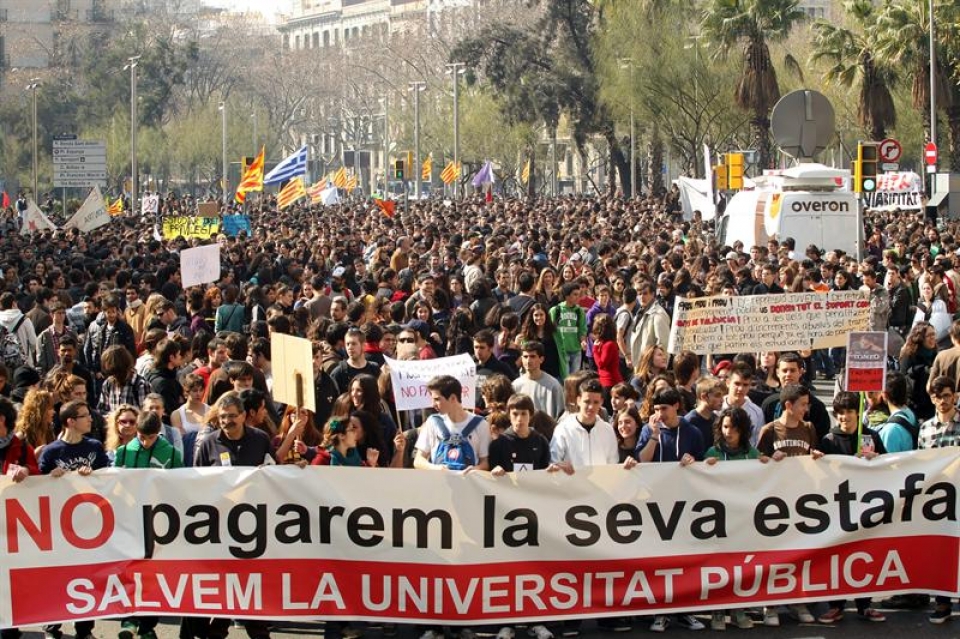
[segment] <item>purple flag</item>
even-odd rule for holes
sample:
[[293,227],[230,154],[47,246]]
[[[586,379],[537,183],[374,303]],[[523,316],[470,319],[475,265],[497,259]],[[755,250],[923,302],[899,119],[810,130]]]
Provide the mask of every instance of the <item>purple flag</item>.
[[478,188],[486,184],[491,184],[495,182],[495,177],[491,161],[488,160],[481,169],[474,177],[472,181],[472,185]]

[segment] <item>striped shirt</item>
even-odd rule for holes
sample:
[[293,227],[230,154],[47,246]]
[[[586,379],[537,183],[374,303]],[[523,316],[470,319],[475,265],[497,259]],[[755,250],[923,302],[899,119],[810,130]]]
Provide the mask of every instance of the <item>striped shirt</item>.
[[123,404],[128,404],[140,408],[148,394],[152,393],[152,387],[145,379],[135,372],[133,376],[127,384],[119,385],[113,377],[108,377],[103,384],[98,405],[98,409],[105,414],[111,412]]

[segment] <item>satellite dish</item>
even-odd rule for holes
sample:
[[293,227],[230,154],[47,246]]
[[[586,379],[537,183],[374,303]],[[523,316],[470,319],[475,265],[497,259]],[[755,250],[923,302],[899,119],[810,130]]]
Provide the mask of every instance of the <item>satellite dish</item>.
[[783,96],[774,107],[771,116],[771,127],[775,142],[785,154],[803,161],[811,161],[814,156],[827,148],[835,135],[835,112],[828,99],[821,93],[811,90],[798,90]]

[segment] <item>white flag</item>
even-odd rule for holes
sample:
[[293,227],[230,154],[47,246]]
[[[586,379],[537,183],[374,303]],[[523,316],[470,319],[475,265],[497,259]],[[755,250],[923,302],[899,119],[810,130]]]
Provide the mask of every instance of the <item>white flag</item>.
[[56,226],[39,208],[33,200],[28,200],[28,207],[23,216],[23,224],[21,228],[21,235],[27,235],[45,230],[56,230]]
[[320,200],[323,205],[333,205],[340,204],[341,200],[336,186],[324,190],[320,194]]
[[85,233],[92,231],[111,222],[111,217],[108,212],[99,187],[95,186],[78,211],[63,226],[64,229],[76,228]]

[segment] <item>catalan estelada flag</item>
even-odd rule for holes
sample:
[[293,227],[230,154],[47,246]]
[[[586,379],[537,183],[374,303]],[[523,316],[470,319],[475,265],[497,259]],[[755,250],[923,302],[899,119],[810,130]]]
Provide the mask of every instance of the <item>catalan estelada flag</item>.
[[250,192],[263,191],[265,147],[262,147],[260,152],[248,166],[244,172],[243,176],[237,190],[235,197],[236,202],[241,204],[245,201],[246,193]]
[[301,177],[296,177],[288,182],[281,190],[278,196],[278,208],[281,210],[291,205],[303,197],[307,195],[303,181]]
[[376,199],[372,200],[382,213],[389,218],[393,218],[395,215],[395,211],[396,203],[391,200]]

